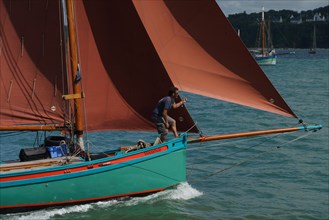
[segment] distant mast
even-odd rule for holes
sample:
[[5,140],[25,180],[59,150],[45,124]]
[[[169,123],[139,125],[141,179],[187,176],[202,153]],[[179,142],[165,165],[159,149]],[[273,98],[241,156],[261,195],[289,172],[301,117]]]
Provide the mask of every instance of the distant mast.
[[316,49],[316,27],[314,24],[314,28],[313,39],[313,48],[315,52]]
[[264,54],[265,40],[265,36],[264,38],[265,30],[265,25],[264,10],[264,5],[262,8],[262,19],[261,24],[262,40],[262,55],[264,58]]
[[312,40],[312,45],[309,51],[309,54],[315,54],[316,52],[316,27],[314,24],[313,31],[313,40],[312,38],[313,42]]

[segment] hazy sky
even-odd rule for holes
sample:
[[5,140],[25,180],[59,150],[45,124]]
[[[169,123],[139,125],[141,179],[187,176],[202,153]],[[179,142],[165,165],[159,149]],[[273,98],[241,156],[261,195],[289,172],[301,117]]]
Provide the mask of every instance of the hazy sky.
[[265,7],[265,11],[272,10],[270,9],[276,10],[280,10],[284,9],[296,11],[300,12],[301,11],[312,10],[319,7],[323,7],[329,5],[329,0],[216,0],[222,10],[227,17],[230,14],[241,13],[245,11],[249,14],[253,12],[260,12],[263,5]]

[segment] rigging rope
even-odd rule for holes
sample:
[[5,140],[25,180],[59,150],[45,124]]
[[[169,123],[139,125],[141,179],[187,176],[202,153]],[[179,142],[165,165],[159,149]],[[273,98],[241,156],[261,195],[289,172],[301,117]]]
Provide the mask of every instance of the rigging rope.
[[189,129],[184,132],[187,133],[195,127],[196,127],[197,123],[196,121]]
[[[194,183],[199,182],[203,180],[205,180],[211,177],[224,172],[233,168],[241,165],[247,162],[253,161],[254,160],[266,154],[272,153],[275,150],[281,148],[281,147],[298,140],[313,134],[308,132],[309,133],[307,133],[296,138],[286,142],[282,144],[272,148],[266,151],[264,151],[252,157],[247,158],[247,159],[240,162],[234,164],[230,166],[216,171],[205,175],[195,180],[191,181],[188,182],[190,183]],[[225,157],[234,155],[235,154],[252,148],[253,147],[257,146],[258,145],[254,145],[241,151],[225,156]],[[259,145],[266,142],[267,141],[271,139],[266,139],[268,140],[264,141],[261,143]]]

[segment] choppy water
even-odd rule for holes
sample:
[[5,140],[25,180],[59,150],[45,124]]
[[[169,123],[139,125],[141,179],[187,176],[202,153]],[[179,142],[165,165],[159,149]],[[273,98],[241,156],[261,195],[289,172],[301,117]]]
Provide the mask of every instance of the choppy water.
[[[329,50],[320,50],[314,55],[309,55],[306,50],[296,50],[296,55],[279,56],[278,63],[275,67],[263,67],[264,71],[296,114],[307,123],[319,123],[325,127],[320,131],[315,133],[298,132],[289,134],[231,140],[190,145],[188,149],[187,162],[188,183],[180,184],[177,188],[140,198],[117,200],[63,208],[50,209],[20,214],[0,215],[0,219],[136,219],[295,219],[329,219],[329,143],[328,138],[329,116]],[[190,94],[184,93],[188,100],[187,106],[205,135],[264,129],[269,129],[295,125],[297,120]],[[88,134],[97,146],[97,150],[102,150],[102,146],[119,143],[123,135],[129,140],[137,140],[141,138],[152,141],[155,133],[145,133],[142,137],[125,132],[117,132],[109,139],[109,132]],[[15,140],[16,145],[12,148],[8,149],[6,144],[8,137],[1,136],[1,159],[6,158],[15,159],[18,155],[20,144],[28,140],[27,136],[12,136],[10,141]]]

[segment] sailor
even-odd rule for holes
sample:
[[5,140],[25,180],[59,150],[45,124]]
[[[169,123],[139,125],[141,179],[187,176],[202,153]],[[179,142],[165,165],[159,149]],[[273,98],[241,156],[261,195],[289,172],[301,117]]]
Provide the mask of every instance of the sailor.
[[168,115],[168,112],[171,108],[176,109],[184,104],[187,100],[186,98],[182,99],[179,103],[175,103],[175,99],[178,98],[178,88],[174,87],[170,87],[169,89],[168,96],[163,97],[158,103],[152,113],[152,119],[154,122],[160,135],[160,139],[163,143],[164,142],[166,141],[166,137],[168,133],[168,131],[169,127],[172,131],[175,137],[179,137],[178,136],[176,125],[176,121]]

